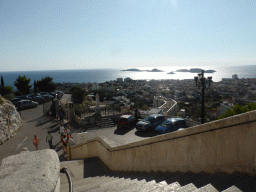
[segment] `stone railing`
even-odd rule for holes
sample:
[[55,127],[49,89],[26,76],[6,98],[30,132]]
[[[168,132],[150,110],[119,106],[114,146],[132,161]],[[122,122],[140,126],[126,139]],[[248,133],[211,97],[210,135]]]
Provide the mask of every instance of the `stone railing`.
[[60,179],[59,175],[60,171],[60,164],[58,156],[55,151],[50,149],[45,149],[47,150],[43,150],[32,152],[25,151],[20,154],[11,156],[6,158],[1,161],[0,172],[0,191],[9,192],[18,191],[22,192],[29,191],[46,192],[44,191],[60,192]]
[[217,171],[221,171],[230,173],[236,171],[240,171],[255,174],[256,166],[255,158],[256,153],[254,149],[256,144],[255,135],[256,137],[256,111],[252,111],[247,113],[193,127],[183,130],[154,137],[136,142],[123,145],[117,146],[105,138],[98,137],[75,146],[71,146],[68,151],[69,159],[81,159],[91,157],[99,157],[111,170],[128,171],[167,171],[174,172],[178,171],[183,172],[191,171],[192,172],[200,172],[202,171],[212,173]]

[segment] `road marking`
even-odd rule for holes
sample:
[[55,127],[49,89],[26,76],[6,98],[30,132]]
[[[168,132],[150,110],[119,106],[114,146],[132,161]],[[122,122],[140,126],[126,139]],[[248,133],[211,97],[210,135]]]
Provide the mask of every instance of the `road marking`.
[[26,137],[19,145],[18,143],[16,150],[17,150],[22,147],[22,144],[23,146],[25,141],[26,141],[28,137]]

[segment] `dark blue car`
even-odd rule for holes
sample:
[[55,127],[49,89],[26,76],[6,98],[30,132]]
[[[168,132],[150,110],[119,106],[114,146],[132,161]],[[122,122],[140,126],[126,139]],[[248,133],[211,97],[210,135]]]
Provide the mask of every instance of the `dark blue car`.
[[186,121],[182,118],[170,118],[166,120],[162,123],[162,124],[156,127],[155,132],[157,134],[163,134],[171,132],[176,131],[182,128],[187,128],[187,126]]
[[140,121],[136,124],[136,127],[137,131],[154,131],[157,126],[163,123],[166,119],[163,115],[159,114],[154,114],[150,115]]

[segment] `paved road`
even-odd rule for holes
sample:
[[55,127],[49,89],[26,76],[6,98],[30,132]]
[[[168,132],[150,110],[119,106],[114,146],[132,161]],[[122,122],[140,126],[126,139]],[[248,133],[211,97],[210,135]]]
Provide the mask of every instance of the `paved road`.
[[[32,143],[34,135],[37,135],[40,141],[39,150],[45,149],[49,149],[49,146],[46,140],[47,131],[51,131],[53,135],[53,144],[61,160],[63,160],[63,154],[62,147],[60,143],[60,135],[58,134],[59,128],[59,122],[54,119],[50,119],[43,115],[43,106],[39,105],[38,107],[21,111],[22,122],[22,127],[17,131],[16,135],[2,145],[0,147],[0,161],[6,157],[13,155],[18,154],[23,147],[27,147],[29,151],[35,151],[35,148]],[[95,130],[87,130],[93,126],[83,126],[82,128],[88,131],[88,138],[90,139],[99,136],[105,136],[119,144],[123,144],[141,140],[144,139],[154,136],[150,133],[140,133],[135,131],[135,128],[129,129],[117,130],[116,127],[101,129],[96,128]],[[76,137],[76,130],[80,127],[75,123],[70,123],[73,134],[74,140]],[[67,122],[63,124],[66,126]]]

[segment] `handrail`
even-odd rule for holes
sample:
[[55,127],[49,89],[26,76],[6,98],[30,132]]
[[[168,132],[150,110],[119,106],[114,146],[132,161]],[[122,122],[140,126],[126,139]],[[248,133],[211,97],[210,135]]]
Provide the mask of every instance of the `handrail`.
[[60,171],[60,173],[65,173],[68,179],[69,185],[69,192],[73,192],[73,185],[71,177],[66,167],[63,167]]

